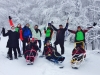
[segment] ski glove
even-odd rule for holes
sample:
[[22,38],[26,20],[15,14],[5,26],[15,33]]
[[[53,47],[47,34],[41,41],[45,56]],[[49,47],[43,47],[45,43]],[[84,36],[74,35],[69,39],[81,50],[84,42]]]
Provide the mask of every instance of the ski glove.
[[48,56],[51,56],[51,54],[48,54]]
[[2,28],[2,32],[5,31],[5,28]]
[[96,26],[98,24],[94,22],[93,25],[94,26]]
[[46,30],[46,27],[44,27],[44,30]]
[[9,16],[9,20],[13,19],[11,18],[13,17]]

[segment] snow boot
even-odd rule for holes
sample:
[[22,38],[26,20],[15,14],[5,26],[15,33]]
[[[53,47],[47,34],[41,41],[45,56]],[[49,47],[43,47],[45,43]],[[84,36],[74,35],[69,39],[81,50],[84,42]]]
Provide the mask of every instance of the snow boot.
[[18,56],[18,57],[22,57],[20,53]]

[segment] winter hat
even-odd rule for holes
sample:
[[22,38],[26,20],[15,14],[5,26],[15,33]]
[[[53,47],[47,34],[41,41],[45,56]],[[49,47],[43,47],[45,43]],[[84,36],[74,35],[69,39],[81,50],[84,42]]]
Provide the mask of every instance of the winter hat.
[[64,25],[60,25],[58,26],[62,26]]
[[50,40],[49,40],[45,42],[46,43],[44,44],[51,43]]
[[79,28],[81,28],[81,26],[76,27]]
[[11,31],[15,32],[13,31],[15,31],[15,27],[13,26],[11,26]]
[[11,25],[11,29],[16,27],[12,26]]
[[51,23],[48,23],[48,26],[51,26]]
[[49,39],[47,42],[46,40],[46,43],[50,43]]
[[46,43],[47,44],[48,42],[51,46],[52,44],[50,40],[49,39]]
[[82,43],[80,43],[76,45],[76,49],[77,48],[82,46]]
[[34,38],[30,38],[30,41],[34,41]]

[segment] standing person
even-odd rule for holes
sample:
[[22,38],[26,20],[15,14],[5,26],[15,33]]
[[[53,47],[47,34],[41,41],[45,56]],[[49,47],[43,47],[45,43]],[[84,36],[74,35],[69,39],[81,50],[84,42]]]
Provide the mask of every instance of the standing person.
[[19,47],[17,48],[19,55],[19,57],[23,57],[21,55],[22,45],[23,37],[21,24],[19,23],[15,29],[15,31],[19,33]]
[[[82,45],[82,46],[84,50],[85,45],[84,47],[85,39],[85,34],[88,30],[92,28],[93,27],[88,27],[87,30],[82,30],[81,26],[78,26],[76,31],[68,29],[68,31],[75,34],[75,40],[76,46],[81,45]],[[94,23],[93,26],[96,26],[96,23]]]
[[68,26],[68,19],[65,27],[64,29],[63,26],[64,25],[59,25],[59,29],[56,28],[52,25],[51,25],[56,32],[57,32],[56,37],[56,42],[55,40],[54,44],[57,51],[56,45],[58,45],[59,44],[61,48],[61,53],[63,56],[64,52],[64,43],[65,31],[67,30]]
[[10,60],[13,60],[12,51],[13,49],[14,53],[14,56],[16,60],[17,58],[17,54],[16,49],[19,45],[18,38],[19,40],[19,34],[15,31],[15,27],[13,25],[11,28],[11,30],[9,30],[6,34],[5,32],[5,28],[2,29],[3,35],[4,36],[8,36],[7,48],[9,48],[7,55],[8,57],[9,55]]
[[[48,25],[47,30],[45,26],[44,28],[45,36],[44,45],[44,47],[47,41],[51,41],[53,32],[53,30],[51,26],[51,23],[48,23]],[[41,57],[44,56],[44,49],[42,55]]]
[[2,30],[0,33],[0,39],[1,41]]
[[52,38],[53,30],[51,27],[51,23],[48,23],[48,25],[47,29],[45,28],[44,27],[44,31],[46,35],[45,39],[44,44],[49,40],[49,42]]
[[39,48],[41,51],[41,35],[42,37],[41,31],[38,27],[38,25],[35,25],[33,30],[33,28],[31,28],[32,33],[32,37],[37,39],[37,41],[39,44]]
[[28,43],[30,38],[32,38],[32,33],[30,28],[28,27],[31,26],[27,23],[23,28],[22,31],[23,29],[23,53],[24,55],[26,44],[27,43]]

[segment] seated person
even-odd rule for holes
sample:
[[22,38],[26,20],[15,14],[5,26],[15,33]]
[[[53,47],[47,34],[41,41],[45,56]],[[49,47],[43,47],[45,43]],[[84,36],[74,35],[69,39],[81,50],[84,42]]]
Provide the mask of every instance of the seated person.
[[61,62],[62,63],[64,61],[65,57],[61,56],[57,51],[56,53],[54,46],[53,48],[49,41],[47,41],[45,46],[44,49],[44,55],[47,57],[45,58],[56,63]]
[[72,54],[73,58],[77,59],[78,61],[82,59],[84,55],[84,59],[86,56],[85,54],[86,52],[82,47],[81,45],[78,45],[73,49]]
[[37,54],[37,50],[39,50],[38,45],[37,47],[37,42],[38,41],[34,40],[34,38],[30,39],[30,40],[27,46],[26,45],[24,56],[26,60],[31,60],[29,61],[33,62],[35,57]]

